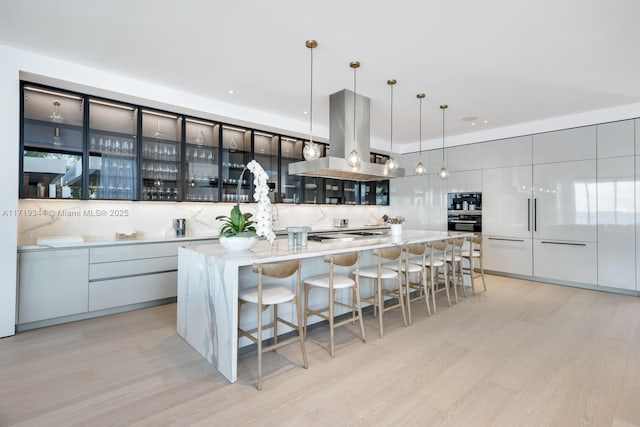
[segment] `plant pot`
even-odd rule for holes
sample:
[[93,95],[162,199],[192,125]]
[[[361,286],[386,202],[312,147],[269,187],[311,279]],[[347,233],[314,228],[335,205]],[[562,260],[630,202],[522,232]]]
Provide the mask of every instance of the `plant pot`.
[[240,236],[224,237],[222,236],[218,238],[220,243],[228,252],[237,252],[250,250],[254,247],[258,240],[258,236]]

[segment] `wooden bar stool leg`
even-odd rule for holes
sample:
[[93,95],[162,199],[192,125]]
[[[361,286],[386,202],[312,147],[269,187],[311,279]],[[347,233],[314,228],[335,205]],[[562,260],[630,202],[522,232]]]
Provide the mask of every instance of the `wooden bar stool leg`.
[[304,338],[306,341],[307,335],[308,319],[309,303],[310,287],[307,285],[305,285],[304,296],[305,300],[304,305],[304,327],[303,325]]
[[[273,341],[274,345],[277,345],[278,341],[278,326],[277,328],[278,322],[278,311],[277,304],[273,304]],[[275,348],[273,351],[275,352]]]
[[398,283],[398,290],[400,307],[402,312],[403,320],[405,328],[408,324],[406,312],[404,299],[402,285],[402,275],[400,271],[399,270],[397,279]]
[[[377,304],[378,308],[379,328],[379,332],[380,338],[383,338],[384,333],[383,330],[383,324],[384,302],[384,297],[382,291],[382,279],[378,277],[377,282]],[[374,308],[375,311],[375,305]]]
[[330,288],[329,293],[329,317],[330,339],[330,354],[332,358],[335,357],[334,330],[334,312],[335,290]]
[[[405,270],[405,281],[406,297],[407,299],[406,304],[407,308],[408,324],[411,325],[412,323],[411,300],[411,298],[410,293],[411,289],[409,281],[408,262],[407,263]],[[402,295],[402,289],[399,294]]]
[[426,271],[427,270],[423,270],[422,274],[421,272],[422,278],[423,290],[427,309],[427,313],[430,318],[431,315],[431,311],[429,301],[429,296]]
[[304,333],[302,325],[302,310],[299,291],[297,292],[295,301],[297,318],[297,328],[299,336],[299,341],[301,350],[303,357],[303,366],[306,370],[308,367],[308,360],[307,356],[306,347],[304,343]]
[[449,288],[448,273],[448,269],[446,265],[446,264],[441,268],[443,268],[444,280],[445,284],[445,288],[448,304],[449,307],[451,307],[451,302]]
[[262,389],[262,310],[262,305],[257,303],[257,311],[258,315],[257,324],[257,346],[258,366],[258,370],[257,389],[260,390]]
[[357,305],[356,308],[358,314],[358,318],[360,325],[362,340],[364,342],[366,342],[364,327],[363,323],[363,319],[361,307],[360,293],[359,286],[359,282],[357,278],[356,280],[356,284],[354,288],[355,296],[355,300]]

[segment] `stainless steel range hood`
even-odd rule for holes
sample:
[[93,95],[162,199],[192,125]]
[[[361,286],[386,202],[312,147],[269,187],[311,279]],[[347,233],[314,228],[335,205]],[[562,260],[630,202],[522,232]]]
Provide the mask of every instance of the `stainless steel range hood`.
[[[369,163],[370,155],[370,99],[361,95],[356,94],[356,116],[354,124],[354,92],[345,89],[330,95],[330,145],[329,156],[310,161],[295,162],[289,165],[289,175],[296,175],[360,181],[375,181],[404,176],[404,169],[400,168],[390,173],[383,164]],[[356,169],[347,164],[346,157],[353,149],[357,150],[362,160],[361,165]],[[354,126],[356,126],[356,140],[354,141]]]

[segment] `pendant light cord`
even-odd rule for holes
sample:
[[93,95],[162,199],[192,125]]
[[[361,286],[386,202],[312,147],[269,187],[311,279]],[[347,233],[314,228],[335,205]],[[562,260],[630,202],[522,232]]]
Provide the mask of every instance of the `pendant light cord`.
[[309,110],[310,124],[309,126],[310,130],[309,134],[310,136],[310,143],[313,143],[312,130],[312,126],[313,120],[312,122],[313,112],[313,48],[310,48],[310,56],[311,60],[310,63],[311,67],[310,72],[310,106]]
[[357,67],[353,67],[354,73],[354,90],[353,99],[354,97],[353,106],[353,143],[355,147],[356,145],[356,92],[356,75]]
[[443,120],[442,118],[443,124],[443,142],[442,155],[443,165],[444,167],[445,153],[445,111],[446,107],[444,108],[442,108],[443,114]]
[[419,98],[420,103],[419,104],[419,148],[420,152],[419,157],[420,161],[422,160],[422,156],[421,158],[422,152],[422,101],[423,97]]
[[390,156],[393,157],[393,84],[391,84],[391,97],[390,116],[391,114],[390,123],[391,128],[390,131]]

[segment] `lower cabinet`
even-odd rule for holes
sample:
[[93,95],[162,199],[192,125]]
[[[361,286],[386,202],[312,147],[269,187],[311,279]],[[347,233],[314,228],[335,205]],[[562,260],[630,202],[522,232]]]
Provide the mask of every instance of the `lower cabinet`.
[[168,298],[176,296],[177,290],[177,271],[163,273],[151,274],[107,280],[94,281],[89,283],[89,311],[93,311]]
[[571,242],[550,240],[534,239],[533,248],[533,252],[534,268],[533,275],[538,278],[580,283],[593,285],[597,285],[597,243],[591,242]]
[[24,326],[24,329],[54,324],[85,317],[92,317],[91,312],[177,297],[177,257],[179,247],[192,244],[211,243],[215,240],[209,241],[119,244],[99,247],[65,249],[59,248],[19,252],[18,325],[38,323]]
[[88,291],[89,249],[59,249],[27,252],[19,253],[18,324],[33,322],[88,312]]
[[520,238],[489,236],[483,236],[483,258],[484,268],[491,271],[497,271],[512,274],[531,276],[533,274],[532,251],[532,239],[528,238]]

